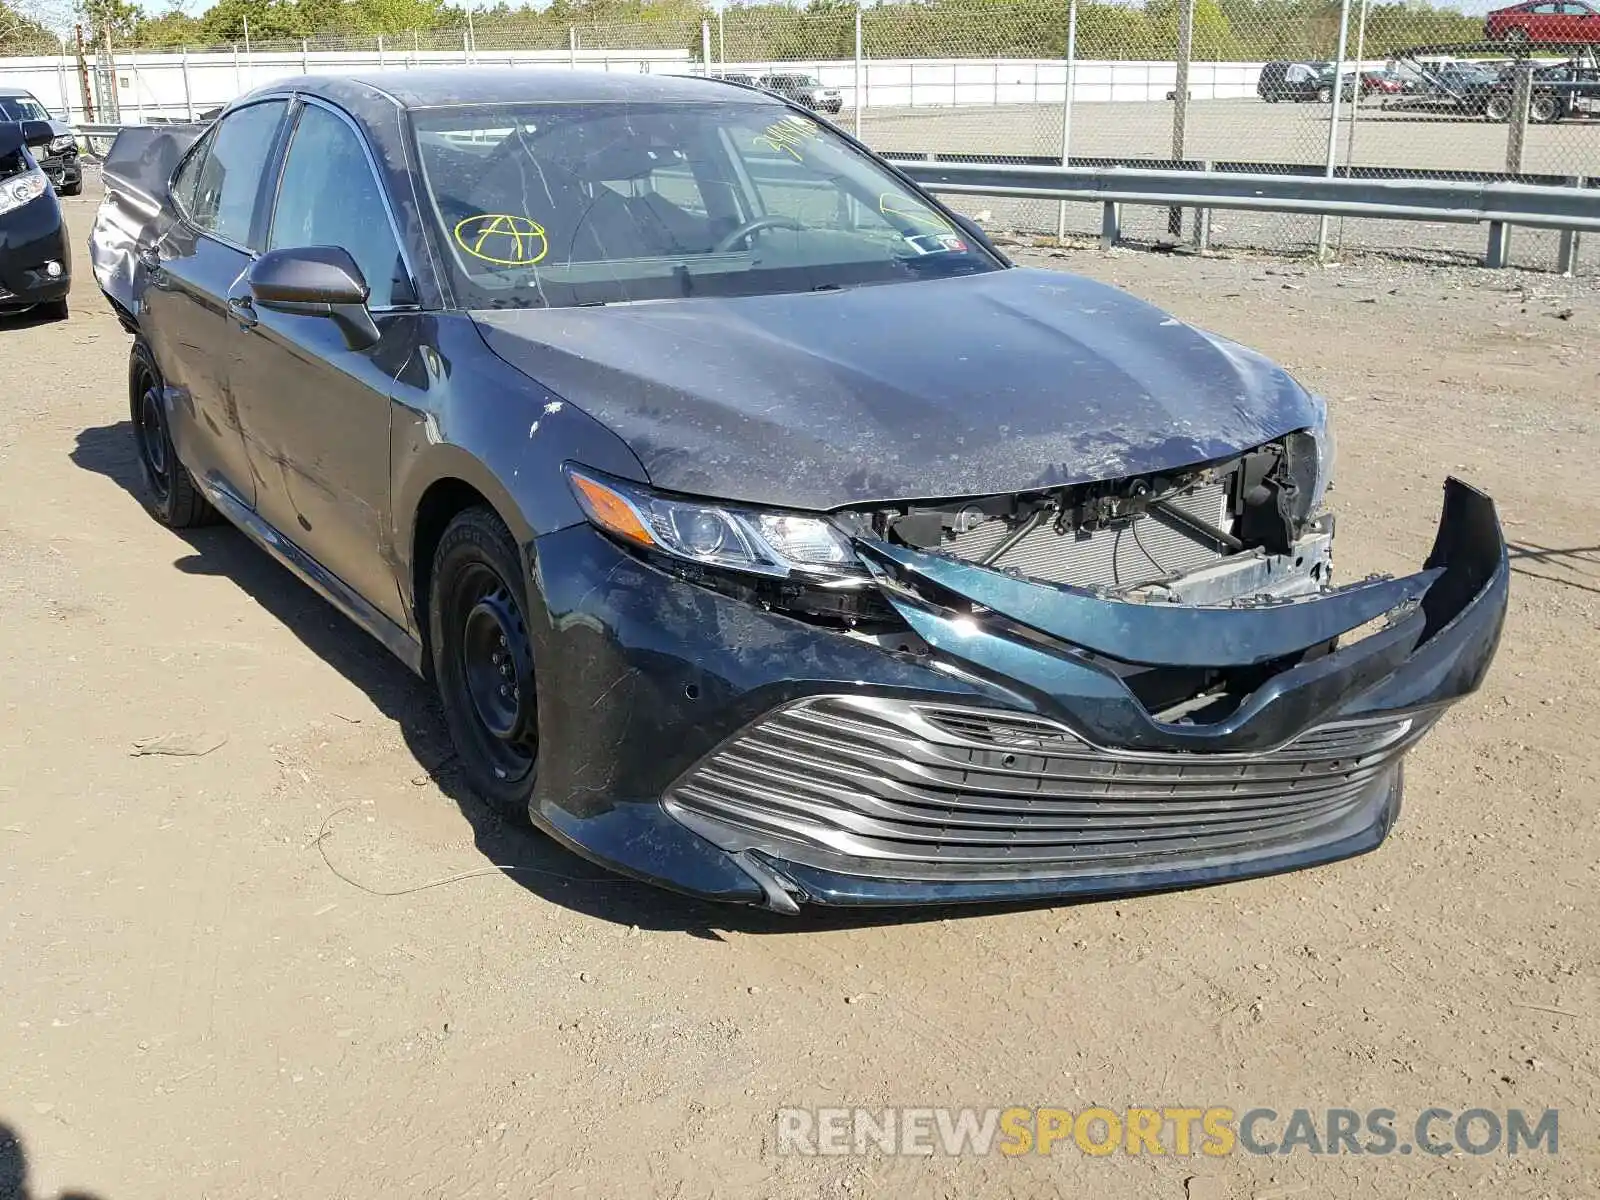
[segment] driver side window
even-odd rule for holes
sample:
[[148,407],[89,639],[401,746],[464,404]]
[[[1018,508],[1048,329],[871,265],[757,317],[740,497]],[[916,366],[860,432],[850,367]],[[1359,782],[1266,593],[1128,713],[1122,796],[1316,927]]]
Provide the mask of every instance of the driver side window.
[[346,250],[357,264],[370,290],[369,306],[376,310],[416,304],[416,295],[404,263],[379,183],[374,175],[361,140],[353,128],[333,112],[310,103],[302,111],[286,157],[268,241],[268,249],[338,246]]

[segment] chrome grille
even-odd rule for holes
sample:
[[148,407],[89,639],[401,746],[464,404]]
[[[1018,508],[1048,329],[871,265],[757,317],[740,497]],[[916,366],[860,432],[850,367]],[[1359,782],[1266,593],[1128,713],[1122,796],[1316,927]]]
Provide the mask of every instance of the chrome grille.
[[878,698],[831,696],[812,698],[775,711],[701,761],[667,796],[668,808],[722,845],[757,846],[800,860],[857,858],[863,871],[930,866],[969,869],[1111,869],[1133,860],[1178,859],[1188,862],[1250,851],[1278,850],[1332,838],[1373,804],[1374,783],[1426,729],[1429,720],[1414,716],[1323,725],[1274,750],[1257,753],[1155,753],[1112,750],[1090,744],[1059,723],[1026,714]]
[[[1000,570],[1014,570],[1027,577],[1073,586],[1131,587],[1191,571],[1217,562],[1222,553],[1214,546],[1155,516],[1143,515],[1121,525],[1080,534],[1070,530],[1059,534],[1049,520],[1039,525],[990,565]],[[1231,527],[1227,479],[1213,481],[1169,497],[1174,506],[1219,528]],[[994,518],[955,536],[940,547],[945,552],[969,561],[983,561],[1013,530],[1003,521]]]

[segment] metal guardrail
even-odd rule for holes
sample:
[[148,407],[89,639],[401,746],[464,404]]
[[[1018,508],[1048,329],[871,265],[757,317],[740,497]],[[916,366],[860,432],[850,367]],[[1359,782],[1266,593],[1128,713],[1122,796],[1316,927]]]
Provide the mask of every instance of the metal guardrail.
[[1096,203],[1103,205],[1101,246],[1108,249],[1120,238],[1122,204],[1196,209],[1195,244],[1203,250],[1209,243],[1209,211],[1215,209],[1489,225],[1485,265],[1498,268],[1507,264],[1510,228],[1517,226],[1562,230],[1558,269],[1568,275],[1576,264],[1579,233],[1600,231],[1600,191],[1584,186],[1546,186],[1516,182],[1479,182],[1406,178],[1378,179],[1095,166],[1059,166],[934,162],[900,158],[894,164],[923,187],[941,195],[976,195]]
[[[1112,160],[1067,166],[1009,162],[942,161],[929,154],[890,153],[886,155],[901,171],[926,189],[942,195],[977,195],[1102,204],[1101,247],[1110,249],[1120,238],[1122,204],[1195,209],[1194,243],[1201,251],[1209,246],[1210,213],[1213,209],[1489,225],[1484,265],[1497,268],[1508,264],[1511,229],[1516,226],[1561,230],[1557,270],[1570,275],[1576,264],[1581,232],[1600,232],[1600,189],[1575,176],[1563,186],[1520,181],[1531,177],[1486,181],[1423,177],[1368,179],[1357,174],[1324,176],[1302,174],[1303,168],[1284,163],[1281,173],[1237,170],[1241,167],[1276,168],[1276,164],[1171,163],[1159,168],[1124,166]],[[80,136],[91,139],[113,138],[123,125],[85,124],[76,127]]]

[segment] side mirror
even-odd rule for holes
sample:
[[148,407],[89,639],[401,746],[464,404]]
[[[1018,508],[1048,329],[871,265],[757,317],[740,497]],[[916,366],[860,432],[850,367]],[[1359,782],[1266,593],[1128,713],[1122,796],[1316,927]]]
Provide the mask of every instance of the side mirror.
[[28,120],[20,123],[22,130],[22,138],[26,145],[33,147],[47,146],[57,135],[48,121]]
[[371,292],[351,255],[339,246],[276,249],[262,254],[251,267],[247,280],[253,300],[265,308],[292,314],[329,317],[340,328],[350,349],[362,350],[378,342],[380,334],[365,304]]

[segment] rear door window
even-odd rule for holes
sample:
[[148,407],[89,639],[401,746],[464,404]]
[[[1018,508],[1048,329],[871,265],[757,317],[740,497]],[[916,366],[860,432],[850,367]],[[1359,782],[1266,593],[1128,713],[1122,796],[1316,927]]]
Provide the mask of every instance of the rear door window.
[[172,194],[187,218],[199,229],[246,249],[261,249],[251,243],[252,223],[262,176],[288,102],[273,99],[229,113],[187,160],[175,179]]

